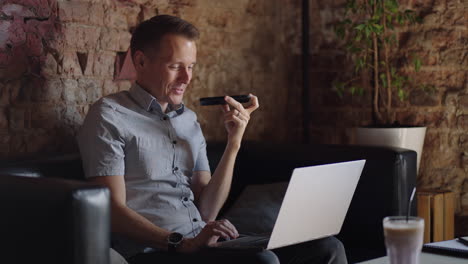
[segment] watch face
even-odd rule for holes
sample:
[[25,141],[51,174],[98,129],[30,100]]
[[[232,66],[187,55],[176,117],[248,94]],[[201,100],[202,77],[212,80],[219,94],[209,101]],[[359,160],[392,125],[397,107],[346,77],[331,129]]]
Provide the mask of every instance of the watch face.
[[182,241],[183,237],[183,235],[179,233],[175,232],[174,232],[170,234],[168,238],[168,242],[172,244],[178,244]]

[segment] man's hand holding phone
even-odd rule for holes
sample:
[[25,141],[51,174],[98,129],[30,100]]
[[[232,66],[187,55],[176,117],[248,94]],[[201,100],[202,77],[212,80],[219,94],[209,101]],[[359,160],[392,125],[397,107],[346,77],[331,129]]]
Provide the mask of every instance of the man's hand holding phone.
[[259,106],[258,98],[255,95],[249,94],[249,103],[245,108],[242,103],[229,96],[224,97],[227,104],[221,106],[224,113],[224,121],[225,127],[228,133],[228,144],[230,144],[236,148],[240,148],[241,142],[247,125],[250,119],[251,113],[255,111]]

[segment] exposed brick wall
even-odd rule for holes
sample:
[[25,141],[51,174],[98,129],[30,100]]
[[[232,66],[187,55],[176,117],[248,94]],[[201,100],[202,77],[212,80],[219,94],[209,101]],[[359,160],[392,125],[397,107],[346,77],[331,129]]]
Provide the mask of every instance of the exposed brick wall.
[[[452,0],[434,1],[430,0],[418,1],[406,0],[399,3],[404,6],[421,12],[424,19],[422,24],[400,29],[398,53],[402,54],[415,53],[423,59],[423,66],[419,74],[406,69],[409,74],[417,81],[434,85],[437,89],[435,93],[424,93],[412,87],[409,100],[404,102],[395,102],[397,120],[403,124],[424,125],[428,127],[418,179],[418,188],[440,188],[453,190],[457,196],[457,213],[468,215],[468,89],[467,79],[468,59],[467,16],[466,1]],[[341,101],[331,89],[333,79],[348,70],[341,44],[333,33],[333,23],[341,18],[344,9],[343,0],[332,1],[320,0],[312,0],[310,9],[311,19],[311,84],[310,113],[312,120],[310,124],[312,141],[332,143],[348,143],[351,137],[350,127],[370,124],[372,120],[370,95],[368,91],[363,97],[348,97]]]
[[56,54],[51,44],[61,27],[57,23],[56,2],[44,0],[37,1],[27,0],[20,1],[4,0],[0,5],[0,146],[0,154],[4,155],[12,152],[31,151],[37,150],[44,142],[43,138],[47,133],[46,129],[54,117],[46,118],[47,122],[38,126],[38,119],[32,120],[32,116],[37,117],[49,113],[53,116],[64,109],[56,107],[44,108],[40,106],[49,102],[59,102],[61,87],[57,90],[47,88],[55,85],[53,79],[47,80],[47,74],[41,70],[48,60]]
[[94,0],[42,0],[38,1],[4,0],[0,4],[0,155],[21,155],[25,153],[50,151],[76,151],[75,136],[78,128],[92,103],[102,96],[129,88],[131,83],[127,81],[114,81],[114,66],[117,54],[127,52],[132,29],[141,21],[157,14],[174,14],[194,23],[201,30],[201,38],[198,43],[198,62],[190,89],[186,96],[185,103],[199,114],[199,119],[208,140],[224,140],[225,134],[219,108],[198,107],[199,97],[252,92],[260,97],[261,108],[256,112],[246,133],[246,138],[253,140],[290,140],[300,133],[299,108],[294,108],[300,88],[292,72],[300,70],[297,66],[297,57],[290,57],[291,52],[300,53],[297,36],[300,31],[298,2],[292,1],[288,2],[263,0],[223,1],[199,0],[194,1]]

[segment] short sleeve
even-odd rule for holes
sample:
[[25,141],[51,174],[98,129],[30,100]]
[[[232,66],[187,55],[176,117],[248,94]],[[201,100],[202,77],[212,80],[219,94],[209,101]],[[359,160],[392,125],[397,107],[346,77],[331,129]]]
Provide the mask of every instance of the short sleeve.
[[193,171],[210,171],[210,168],[207,156],[206,146],[207,146],[205,138],[204,138],[202,134],[202,142],[200,145],[195,164]]
[[100,101],[91,107],[79,132],[77,138],[83,164],[84,173],[86,178],[97,176],[101,176],[124,175],[125,171],[124,150],[125,143],[123,139],[122,134],[117,123],[117,117],[114,109],[104,104]]

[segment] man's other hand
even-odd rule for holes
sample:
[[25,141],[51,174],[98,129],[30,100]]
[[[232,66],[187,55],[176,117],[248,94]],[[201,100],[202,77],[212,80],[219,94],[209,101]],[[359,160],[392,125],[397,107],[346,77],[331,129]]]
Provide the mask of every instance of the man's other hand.
[[231,97],[227,96],[225,98],[227,104],[221,106],[223,110],[224,114],[224,122],[226,129],[228,133],[228,143],[240,146],[241,141],[247,125],[250,119],[251,113],[255,111],[259,106],[258,98],[254,95],[250,93],[250,99],[249,104],[246,108],[240,103],[235,100]]
[[230,223],[226,218],[221,220],[208,222],[199,234],[194,238],[185,239],[180,248],[180,252],[184,252],[188,253],[190,252],[194,252],[204,247],[209,246],[217,242],[220,237],[221,237],[227,240],[237,238],[239,235],[237,230],[232,223]]

